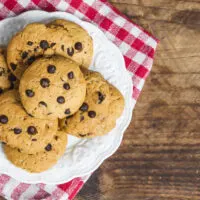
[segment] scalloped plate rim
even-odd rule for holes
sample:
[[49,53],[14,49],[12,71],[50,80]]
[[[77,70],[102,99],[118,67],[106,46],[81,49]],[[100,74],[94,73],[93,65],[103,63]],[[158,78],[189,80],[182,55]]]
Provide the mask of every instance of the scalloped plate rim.
[[[131,121],[132,115],[133,106],[134,106],[133,102],[131,102],[132,96],[132,90],[130,90],[130,96],[129,103],[131,112],[129,114],[128,119],[125,126],[124,126],[122,130],[120,130],[120,137],[117,138],[117,142],[116,143],[111,145],[109,149],[109,152],[104,152],[97,156],[95,166],[92,167],[92,169],[87,170],[84,172],[77,173],[68,177],[69,178],[63,178],[63,180],[55,181],[50,181],[52,182],[39,180],[34,181],[28,180],[23,180],[23,182],[28,183],[34,184],[38,183],[53,184],[59,184],[70,181],[71,180],[74,178],[84,176],[89,174],[96,170],[103,162],[103,161],[109,157],[117,150],[121,143],[124,133]],[[67,16],[72,17],[77,20],[81,21],[82,23],[86,23],[91,24],[94,26],[93,24],[85,21],[83,21],[75,16],[69,13],[61,12],[60,11],[52,12],[49,13],[45,11],[35,10],[31,11],[28,11],[16,16],[4,19],[4,20],[0,21],[1,24],[2,22],[7,23],[11,20],[23,17],[27,15],[28,14],[33,14],[42,13],[47,14],[51,17],[56,17],[53,15],[63,15],[63,14]],[[21,181],[20,178],[11,172],[8,172],[0,168],[0,172],[8,175],[16,179],[17,180]],[[121,55],[122,57],[122,55],[118,48],[113,43],[108,40],[104,34],[99,28],[95,26],[104,36],[107,40],[108,43],[116,48],[117,48]],[[131,78],[128,71],[126,69],[127,77]],[[123,58],[123,67],[125,70],[125,65],[124,60]]]

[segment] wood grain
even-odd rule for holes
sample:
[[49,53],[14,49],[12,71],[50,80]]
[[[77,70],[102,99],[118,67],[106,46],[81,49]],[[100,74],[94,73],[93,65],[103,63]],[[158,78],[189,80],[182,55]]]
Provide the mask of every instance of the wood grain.
[[147,29],[161,40],[157,50],[153,70],[148,78],[143,91],[133,113],[133,118],[131,123],[125,134],[123,141],[118,151],[113,156],[106,160],[100,168],[94,173],[76,198],[76,200],[155,200],[200,200],[200,192],[200,117],[200,0],[111,0],[110,2],[135,22]]

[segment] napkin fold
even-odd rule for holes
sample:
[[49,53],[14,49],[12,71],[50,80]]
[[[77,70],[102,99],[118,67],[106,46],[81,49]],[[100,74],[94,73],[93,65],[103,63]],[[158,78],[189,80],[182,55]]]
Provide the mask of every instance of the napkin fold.
[[[105,34],[109,40],[110,40],[118,46],[124,57],[126,67],[132,76],[133,86],[133,95],[132,97],[134,106],[142,89],[145,81],[152,67],[156,47],[159,41],[145,30],[135,24],[105,0],[31,0],[0,0],[0,20],[9,17],[14,16],[28,10],[44,10],[49,12],[58,11],[68,12],[84,20],[91,22],[100,28]],[[66,183],[58,185],[34,184],[28,184],[22,183],[4,174],[0,174],[0,196],[4,196],[6,199],[19,200],[32,200],[36,199],[57,200],[72,200],[90,176],[90,174],[86,176],[76,178]]]

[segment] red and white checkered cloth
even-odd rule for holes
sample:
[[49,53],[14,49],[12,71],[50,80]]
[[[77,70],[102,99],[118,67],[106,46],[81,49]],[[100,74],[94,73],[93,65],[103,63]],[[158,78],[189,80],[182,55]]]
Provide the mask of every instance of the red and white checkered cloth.
[[[132,79],[134,84],[133,89],[133,100],[135,104],[144,84],[145,80],[151,69],[153,63],[153,59],[158,40],[147,32],[132,22],[124,16],[121,13],[105,0],[51,0],[0,0],[0,20],[20,13],[29,10],[38,9],[51,12],[54,11],[63,11],[71,13],[82,19],[92,22],[98,26],[105,34],[107,38],[117,45],[123,54],[127,70],[132,74]],[[90,175],[83,177],[76,178],[69,182],[60,185],[30,184],[21,183],[6,175],[0,173],[0,195],[8,199],[17,200],[41,199],[54,200],[69,200],[73,199]]]

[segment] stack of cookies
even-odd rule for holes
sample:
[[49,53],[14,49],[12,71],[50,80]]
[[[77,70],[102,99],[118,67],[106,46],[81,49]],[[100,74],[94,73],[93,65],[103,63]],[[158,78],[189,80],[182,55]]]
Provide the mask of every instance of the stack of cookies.
[[93,42],[86,30],[74,23],[59,19],[48,24],[36,23],[27,25],[23,30],[15,35],[11,40],[7,48],[7,53],[1,49],[0,54],[0,141],[4,143],[4,151],[7,157],[13,164],[30,172],[38,173],[46,170],[56,164],[60,157],[64,154],[67,144],[67,135],[69,134],[81,138],[90,138],[104,135],[113,129],[124,108],[124,98],[118,90],[104,79],[102,75],[97,72],[87,70],[93,58]]

